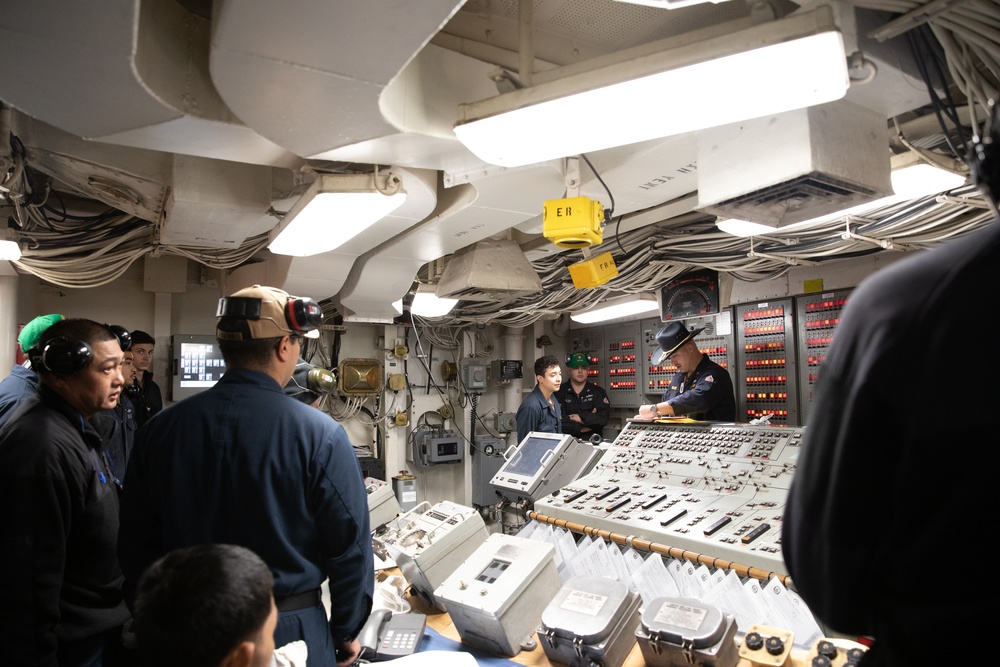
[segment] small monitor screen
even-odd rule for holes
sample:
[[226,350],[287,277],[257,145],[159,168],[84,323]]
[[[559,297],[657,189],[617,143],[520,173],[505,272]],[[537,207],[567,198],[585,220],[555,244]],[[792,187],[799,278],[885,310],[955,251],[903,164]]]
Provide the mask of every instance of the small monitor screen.
[[515,454],[503,469],[506,473],[522,475],[532,477],[541,469],[543,459],[550,450],[556,450],[562,438],[557,439],[540,437],[529,435],[525,439]]
[[226,369],[225,362],[214,335],[174,335],[173,340],[173,365],[174,375],[172,384],[173,400],[179,400],[212,386],[222,377]]

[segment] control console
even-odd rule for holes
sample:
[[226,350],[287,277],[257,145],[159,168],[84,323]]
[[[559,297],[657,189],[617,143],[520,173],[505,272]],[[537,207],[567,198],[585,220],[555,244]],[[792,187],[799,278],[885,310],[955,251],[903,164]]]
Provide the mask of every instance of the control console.
[[716,423],[670,423],[630,421],[587,475],[536,501],[534,509],[539,514],[695,552],[787,575],[780,547],[781,517],[800,449],[803,429],[798,427]]

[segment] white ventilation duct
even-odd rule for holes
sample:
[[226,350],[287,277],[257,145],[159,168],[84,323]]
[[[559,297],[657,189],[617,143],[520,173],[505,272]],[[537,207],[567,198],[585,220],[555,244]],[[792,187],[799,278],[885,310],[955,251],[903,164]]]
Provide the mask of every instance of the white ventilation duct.
[[564,190],[563,177],[555,163],[545,163],[525,171],[509,170],[474,185],[462,184],[439,192],[437,209],[429,219],[412,227],[359,259],[341,292],[340,301],[344,308],[359,319],[376,318],[375,312],[388,315],[389,304],[404,295],[411,285],[418,269],[426,263],[453,253],[467,246],[500,233],[537,214],[542,201],[558,196]]
[[[305,0],[290,5],[284,0],[217,0],[214,5],[211,45],[211,76],[222,98],[238,117],[269,139],[299,155],[313,158],[326,151],[395,133],[396,129],[387,123],[378,112],[378,98],[389,83],[463,4],[464,0],[421,0],[418,12],[411,0],[381,0],[377,2],[330,2],[326,0]],[[381,164],[399,164],[390,160]]]
[[302,162],[299,158],[243,125],[220,99],[208,75],[208,20],[188,12],[180,3],[164,0],[93,0],[67,3],[55,0],[7,3],[0,15],[0,58],[5,63],[2,95],[7,102],[30,116],[83,138],[122,145],[227,160],[293,168]]

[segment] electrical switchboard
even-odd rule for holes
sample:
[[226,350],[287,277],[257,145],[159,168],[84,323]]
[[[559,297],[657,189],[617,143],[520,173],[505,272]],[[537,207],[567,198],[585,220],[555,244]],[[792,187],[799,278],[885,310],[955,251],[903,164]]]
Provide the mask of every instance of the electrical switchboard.
[[768,416],[771,424],[799,425],[796,350],[796,332],[793,324],[794,308],[792,299],[736,306],[736,333],[741,362],[738,369],[736,387],[738,411],[736,421],[745,422]]
[[604,387],[608,396],[611,407],[615,408],[622,407],[637,409],[641,401],[640,380],[641,376],[640,369],[641,361],[638,356],[640,348],[640,330],[638,321],[605,327],[604,355],[606,359],[607,383]]
[[796,300],[798,343],[800,402],[801,423],[806,425],[813,398],[813,390],[820,368],[828,349],[851,290],[844,290],[799,296]]

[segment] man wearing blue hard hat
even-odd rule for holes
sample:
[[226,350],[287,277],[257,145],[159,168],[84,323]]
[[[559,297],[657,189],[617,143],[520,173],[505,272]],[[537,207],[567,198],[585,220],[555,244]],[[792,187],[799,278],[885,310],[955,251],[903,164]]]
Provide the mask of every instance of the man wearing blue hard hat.
[[588,380],[590,360],[587,354],[578,352],[572,354],[568,360],[570,382],[562,384],[559,390],[555,394],[562,407],[562,432],[579,438],[588,439],[594,435],[603,437],[603,429],[610,419],[610,405],[606,392],[599,386]]

